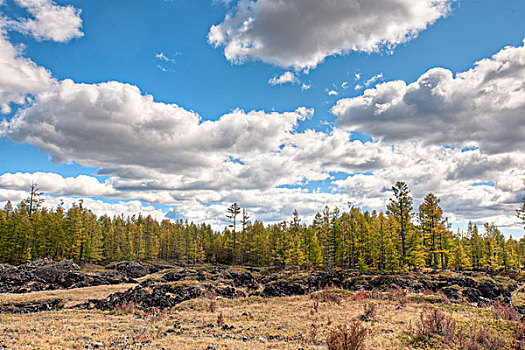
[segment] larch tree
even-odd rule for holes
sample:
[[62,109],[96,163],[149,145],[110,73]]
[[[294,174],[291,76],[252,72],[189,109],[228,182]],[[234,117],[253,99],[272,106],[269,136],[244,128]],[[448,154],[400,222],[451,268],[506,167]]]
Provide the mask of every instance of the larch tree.
[[406,183],[398,181],[392,188],[394,195],[387,206],[388,213],[392,215],[399,225],[399,231],[401,239],[402,265],[406,263],[407,252],[406,249],[406,238],[411,221],[413,205],[413,200],[410,195],[410,191]]
[[525,229],[525,197],[522,198],[522,203],[521,207],[516,210],[516,215],[521,221],[521,222],[524,226],[524,231]]
[[438,264],[437,258],[439,254],[441,258],[441,267],[444,268],[443,247],[443,241],[442,237],[444,228],[444,222],[443,213],[441,208],[439,205],[440,200],[434,194],[430,193],[425,196],[422,204],[419,207],[419,218],[422,231],[424,235],[424,240],[430,248],[430,252],[432,256],[433,268],[436,269]]
[[236,218],[239,213],[240,215],[240,207],[236,204],[238,203],[234,203],[226,210],[228,211],[227,218],[228,218],[233,221],[232,228],[233,226],[233,241],[232,260],[232,265],[235,265],[236,261]]
[[249,217],[246,211],[243,207],[242,212],[242,221],[241,219],[242,227],[241,246],[241,265],[245,264],[244,263],[245,243],[245,237],[247,228],[250,223],[249,221]]

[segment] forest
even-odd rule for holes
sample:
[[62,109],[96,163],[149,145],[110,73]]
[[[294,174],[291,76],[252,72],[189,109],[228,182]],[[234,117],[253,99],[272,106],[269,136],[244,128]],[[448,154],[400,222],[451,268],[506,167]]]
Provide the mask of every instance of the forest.
[[[347,210],[326,207],[317,214],[310,225],[303,224],[297,211],[292,212],[290,220],[269,225],[257,220],[251,221],[246,211],[234,203],[224,215],[232,222],[221,232],[213,231],[210,225],[193,223],[181,220],[173,221],[166,219],[159,222],[149,216],[135,215],[130,217],[116,216],[112,218],[106,215],[98,217],[83,205],[82,201],[66,210],[60,205],[52,211],[45,206],[35,185],[31,186],[30,196],[14,207],[10,201],[0,211],[0,263],[20,264],[39,258],[71,259],[78,263],[107,263],[113,261],[162,259],[183,263],[210,263],[255,266],[321,266],[383,271],[416,270],[423,267],[462,270],[494,270],[523,268],[525,264],[525,239],[506,238],[493,223],[485,223],[482,228],[469,222],[467,230],[452,232],[439,204],[441,200],[431,193],[425,196],[421,205],[415,210],[409,188],[405,182],[398,182],[392,187],[393,193],[385,212],[363,211],[349,204]],[[523,206],[516,210],[516,215],[525,223],[525,200]]]

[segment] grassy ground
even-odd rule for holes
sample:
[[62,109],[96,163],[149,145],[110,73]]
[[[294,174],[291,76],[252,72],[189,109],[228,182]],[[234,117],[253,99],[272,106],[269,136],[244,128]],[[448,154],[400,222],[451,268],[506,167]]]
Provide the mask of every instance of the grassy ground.
[[[348,324],[361,318],[366,304],[373,303],[377,306],[376,317],[362,324],[371,331],[365,341],[366,349],[413,349],[418,348],[455,349],[460,345],[447,344],[443,337],[435,334],[424,340],[413,337],[422,311],[435,308],[450,316],[457,323],[457,327],[466,330],[486,325],[493,334],[506,339],[512,338],[515,322],[493,319],[491,309],[441,302],[438,296],[417,294],[409,295],[407,299],[400,300],[384,294],[359,300],[351,293],[341,292],[338,302],[326,301],[313,295],[266,299],[259,297],[233,299],[213,298],[201,298],[185,302],[164,313],[149,313],[119,310],[108,312],[75,309],[19,315],[0,314],[0,349],[89,349],[93,348],[124,349],[327,349],[325,341],[330,329],[340,324]],[[126,290],[131,285],[103,286],[61,291],[39,292],[20,295],[0,294],[0,303],[5,304],[59,298],[66,300],[66,306],[76,305],[93,298],[102,298],[114,292]],[[228,329],[218,326],[219,315]]]

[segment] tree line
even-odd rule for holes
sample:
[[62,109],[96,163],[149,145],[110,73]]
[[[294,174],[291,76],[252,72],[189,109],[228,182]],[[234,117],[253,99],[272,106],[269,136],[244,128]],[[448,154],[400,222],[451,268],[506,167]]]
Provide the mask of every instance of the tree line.
[[[32,184],[30,196],[15,207],[9,201],[0,212],[0,263],[20,264],[39,258],[72,259],[79,263],[107,263],[113,261],[163,259],[183,263],[211,263],[259,266],[325,266],[368,270],[395,271],[423,268],[480,269],[491,270],[523,268],[525,264],[525,239],[506,238],[494,224],[487,223],[482,227],[469,223],[467,230],[452,232],[436,195],[429,193],[415,212],[413,206],[413,199],[405,182],[398,182],[392,187],[393,195],[384,211],[364,211],[350,204],[345,210],[326,207],[316,215],[310,225],[303,224],[297,211],[293,212],[290,220],[268,225],[258,220],[250,221],[247,212],[236,203],[229,207],[225,216],[232,222],[221,231],[213,231],[210,225],[184,221],[156,220],[149,216],[135,215],[130,217],[105,215],[98,217],[80,202],[65,210],[62,204],[51,210],[44,206],[36,186]],[[525,224],[525,199],[523,205],[515,213]]]

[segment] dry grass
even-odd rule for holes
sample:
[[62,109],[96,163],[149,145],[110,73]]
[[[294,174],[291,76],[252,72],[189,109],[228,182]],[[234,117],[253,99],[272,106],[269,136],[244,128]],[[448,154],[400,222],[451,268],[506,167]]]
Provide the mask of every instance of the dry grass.
[[[184,302],[163,315],[127,314],[89,310],[68,310],[20,315],[0,314],[0,343],[8,349],[76,349],[92,348],[113,349],[205,349],[210,345],[215,345],[217,349],[327,349],[325,343],[329,330],[339,325],[346,325],[361,318],[365,304],[370,303],[369,299],[356,301],[352,298],[343,298],[340,303],[324,302],[319,303],[318,312],[312,314],[312,298],[308,296],[266,299],[258,297],[232,299],[216,298],[216,310],[211,311],[209,298],[201,298]],[[421,311],[429,304],[410,301],[401,309],[398,302],[389,300],[373,300],[377,307],[377,316],[370,322],[362,323],[371,330],[365,341],[366,349],[411,349],[417,346],[410,342],[410,330],[417,324]],[[39,292],[22,295],[5,294],[0,296],[2,304],[62,298],[69,306],[95,298],[102,298],[116,291],[122,291],[134,285],[115,286],[103,286],[61,291]],[[432,304],[455,319],[458,325],[467,329],[473,326],[488,325],[502,334],[512,334],[513,329],[509,321],[500,320],[496,322],[492,319],[491,310],[456,304]],[[216,324],[219,312],[223,314],[225,330]],[[441,342],[433,347],[439,349],[447,349]]]
[[8,294],[0,294],[0,305],[5,305],[32,302],[38,302],[56,299],[63,299],[66,308],[87,302],[90,299],[103,299],[115,292],[123,292],[137,285],[135,284],[120,284],[118,285],[106,285],[73,289],[34,292],[22,294],[6,293]]

